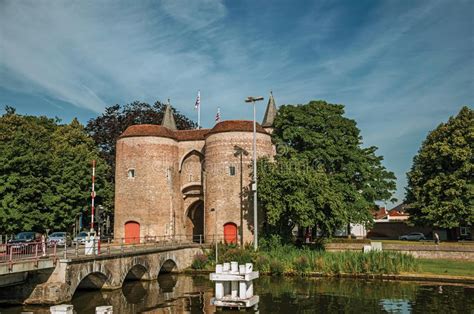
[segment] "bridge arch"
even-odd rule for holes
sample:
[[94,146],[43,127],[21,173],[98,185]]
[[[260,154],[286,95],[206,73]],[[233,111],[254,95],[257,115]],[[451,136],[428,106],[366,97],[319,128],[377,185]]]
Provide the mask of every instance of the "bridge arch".
[[159,274],[163,274],[168,273],[175,272],[178,270],[178,266],[176,262],[172,259],[166,259],[161,265],[159,270]]
[[71,297],[78,290],[99,290],[103,288],[106,284],[108,280],[109,279],[107,275],[103,273],[98,271],[94,271],[94,272],[89,273],[84,276],[78,280],[75,286],[71,286]]

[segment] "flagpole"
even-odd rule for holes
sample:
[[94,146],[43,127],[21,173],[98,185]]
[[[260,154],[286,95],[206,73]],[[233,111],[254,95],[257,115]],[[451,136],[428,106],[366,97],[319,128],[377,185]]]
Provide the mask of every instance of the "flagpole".
[[200,90],[198,90],[198,95],[196,100],[195,109],[197,105],[198,115],[198,122],[197,129],[200,129],[200,124],[201,126],[200,119],[201,104],[200,95]]
[[200,115],[201,107],[199,104],[198,111],[198,129],[200,129]]

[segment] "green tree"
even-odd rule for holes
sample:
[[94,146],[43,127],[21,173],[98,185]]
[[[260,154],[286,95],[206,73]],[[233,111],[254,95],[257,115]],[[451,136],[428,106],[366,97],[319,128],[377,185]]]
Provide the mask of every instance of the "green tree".
[[73,225],[77,216],[85,208],[90,208],[91,196],[91,178],[92,174],[91,167],[91,161],[96,160],[95,188],[96,192],[95,203],[104,207],[106,211],[110,212],[113,207],[112,201],[113,197],[112,185],[107,179],[107,174],[110,170],[109,166],[99,156],[98,151],[93,140],[86,133],[83,127],[76,118],[68,125],[62,125],[58,126],[52,136],[52,155],[51,166],[53,170],[51,176],[53,183],[52,194],[47,199],[48,207],[52,208],[54,220],[51,225],[58,229],[64,230]]
[[288,232],[295,224],[304,227],[317,225],[324,234],[328,235],[351,222],[356,223],[370,223],[372,219],[371,211],[375,206],[375,201],[390,199],[396,187],[394,174],[386,170],[381,163],[383,157],[375,155],[376,147],[363,148],[360,133],[354,120],[344,117],[344,106],[329,104],[323,101],[312,101],[305,105],[287,105],[280,107],[275,123],[273,139],[278,148],[275,163],[264,160],[260,161],[259,180],[259,189],[261,204],[265,210],[269,225],[275,227],[279,233]]
[[424,225],[431,225],[439,227],[448,228],[474,224],[474,142],[474,111],[464,106],[456,117],[451,117],[447,123],[442,123],[434,130],[429,133],[418,153],[414,158],[412,168],[407,174],[408,182],[406,201],[409,205],[410,218],[415,224]]
[[2,168],[0,175],[0,232],[15,232],[21,230],[30,230],[37,229],[53,219],[48,209],[44,196],[50,192],[51,186],[50,169],[49,165],[51,158],[51,136],[56,126],[55,121],[44,117],[25,117],[17,115],[10,110],[0,118],[0,164]]
[[[166,105],[158,101],[152,105],[142,102],[136,101],[124,106],[116,105],[107,107],[102,115],[88,121],[86,130],[94,140],[100,151],[101,157],[105,159],[111,170],[108,176],[111,182],[114,182],[115,161],[115,147],[117,139],[128,126],[139,124],[161,124]],[[176,123],[177,129],[194,129],[197,125],[192,121],[172,107]]]
[[15,110],[9,110],[0,119],[0,164],[2,168],[0,175],[0,232],[15,232],[23,230],[32,230],[43,231],[47,228],[55,230],[69,230],[77,214],[90,203],[91,167],[90,163],[92,159],[97,159],[97,204],[103,205],[107,208],[112,208],[112,194],[111,184],[107,181],[105,175],[109,170],[108,165],[100,158],[94,143],[77,120],[73,120],[70,125],[59,125],[59,120],[43,117],[23,116],[15,114]]

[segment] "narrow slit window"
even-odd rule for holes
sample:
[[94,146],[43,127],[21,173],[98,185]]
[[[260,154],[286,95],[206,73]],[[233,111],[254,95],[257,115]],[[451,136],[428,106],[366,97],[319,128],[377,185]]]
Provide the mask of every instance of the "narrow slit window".
[[136,177],[135,176],[135,169],[129,169],[128,171],[128,175],[127,175],[129,179],[132,178]]
[[234,176],[236,175],[236,171],[235,166],[230,166],[229,168],[229,172],[230,176]]

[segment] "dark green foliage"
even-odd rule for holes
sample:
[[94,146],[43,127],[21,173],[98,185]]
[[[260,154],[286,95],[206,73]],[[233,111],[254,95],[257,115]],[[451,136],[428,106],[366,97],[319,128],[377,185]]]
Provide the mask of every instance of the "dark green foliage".
[[285,269],[284,265],[280,260],[276,259],[272,259],[270,263],[270,271],[272,275],[283,275],[285,271]]
[[105,179],[105,175],[109,170],[108,166],[99,157],[93,141],[86,134],[83,127],[77,120],[73,120],[70,125],[59,125],[57,120],[41,117],[23,116],[15,114],[15,110],[7,110],[6,114],[0,117],[0,164],[2,168],[0,175],[0,233],[35,230],[43,233],[45,229],[58,230],[70,230],[77,214],[85,208],[90,207],[91,159],[97,160],[96,185],[97,194],[96,203],[102,205],[106,208],[110,208],[112,203],[112,187]]
[[241,264],[252,262],[253,256],[253,254],[251,250],[238,248],[230,248],[226,250],[225,249],[223,254],[219,257],[219,262],[224,261],[228,262],[233,261],[235,261]]
[[362,139],[355,122],[343,116],[344,106],[329,104],[323,101],[312,101],[305,105],[287,105],[280,107],[275,123],[273,139],[277,147],[276,162],[271,162],[265,159],[259,161],[258,175],[259,179],[259,198],[271,231],[287,238],[295,225],[302,227],[318,226],[323,233],[329,236],[338,228],[345,226],[350,222],[369,224],[372,220],[371,210],[375,207],[375,200],[389,200],[396,188],[394,174],[381,165],[382,157],[375,155],[376,147],[361,148]]
[[464,106],[457,116],[449,119],[447,123],[442,123],[434,130],[428,134],[413,162],[412,168],[408,174],[408,184],[406,201],[409,205],[410,218],[415,224],[426,225],[448,228],[474,224],[474,111]]
[[[117,139],[126,128],[132,125],[141,124],[161,124],[166,105],[158,101],[153,105],[146,103],[136,101],[124,106],[116,105],[107,107],[102,115],[88,121],[86,129],[99,148],[102,158],[104,158],[110,167],[109,179],[114,182],[115,157],[115,147]],[[194,122],[183,115],[172,107],[177,128],[180,129],[191,129],[197,126]]]

